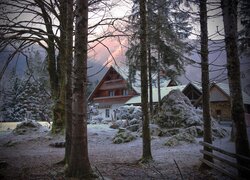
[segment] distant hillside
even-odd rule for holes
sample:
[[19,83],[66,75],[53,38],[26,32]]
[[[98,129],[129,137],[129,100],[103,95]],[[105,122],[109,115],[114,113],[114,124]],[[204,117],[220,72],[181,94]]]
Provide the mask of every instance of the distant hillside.
[[[226,57],[226,53],[224,48],[224,41],[218,40],[213,42],[209,42],[209,48],[211,52],[209,53],[210,71],[210,77],[211,81],[222,82],[227,82]],[[88,60],[88,78],[90,82],[94,86],[102,77],[108,68],[102,65],[110,58],[110,54],[105,54],[103,50],[100,49],[94,58]],[[197,52],[197,50],[193,50],[191,54],[185,56],[191,59],[197,63],[185,66],[185,74],[179,77],[179,81],[184,84],[188,83],[190,81],[194,81],[201,82],[201,71],[199,63],[200,63],[200,56]],[[243,90],[247,92],[250,96],[250,61],[249,56],[242,55],[241,58],[242,86]],[[16,71],[18,75],[22,76],[27,67],[25,57],[21,54],[17,54],[14,58],[14,60],[10,62],[2,81],[8,80],[8,75],[11,69],[16,67]],[[125,51],[120,50],[119,44],[114,44],[112,51],[117,63],[121,66],[123,66],[125,59]],[[10,48],[0,53],[0,71],[1,71],[10,54],[13,49]],[[34,46],[26,50],[28,51],[34,51],[38,50],[44,58],[46,53],[40,46]],[[199,41],[194,40],[190,40],[190,43],[197,45],[198,50],[199,48]],[[111,42],[109,42],[111,48],[112,46]]]
[[[226,52],[224,46],[224,41],[220,40],[218,40],[213,42],[209,42],[209,58],[210,66],[209,64],[210,76],[210,81],[221,82],[223,82],[228,83],[226,66],[227,62]],[[250,95],[250,57],[246,55],[242,55],[240,56],[241,66],[241,77],[242,89],[247,93]],[[179,80],[184,84],[185,84],[190,81],[194,81],[201,82],[201,69],[199,64],[192,64],[194,65],[189,65],[185,67],[185,74],[180,77]],[[186,56],[193,60],[197,63],[200,63],[200,55],[194,50],[191,55]],[[190,43],[197,44],[197,49],[199,49],[199,41],[194,41]]]

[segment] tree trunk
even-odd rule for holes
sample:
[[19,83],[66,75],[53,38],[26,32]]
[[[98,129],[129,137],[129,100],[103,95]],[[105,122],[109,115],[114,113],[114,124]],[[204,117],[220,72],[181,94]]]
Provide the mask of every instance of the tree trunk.
[[159,110],[160,108],[161,103],[160,105],[161,100],[161,93],[160,78],[160,60],[161,58],[160,53],[158,50],[158,55],[157,70],[157,80],[158,94],[158,106]]
[[[202,99],[204,128],[204,142],[206,142],[212,144],[211,121],[210,112],[210,95],[209,88],[210,90],[209,83],[209,76],[208,47],[208,40],[207,19],[207,0],[200,0],[200,19],[201,39],[201,60],[202,80]],[[205,159],[212,162],[213,158],[209,156],[205,155],[204,154],[204,159]],[[211,152],[212,152],[212,150],[204,146],[204,150]],[[206,167],[206,164],[202,164],[203,167]]]
[[153,87],[152,82],[152,69],[151,54],[150,43],[148,43],[148,69],[149,73],[148,71],[149,86],[149,105],[150,113],[150,117],[152,120],[153,112],[153,98],[152,85]]
[[145,0],[141,0],[139,1],[140,5],[140,45],[141,43],[140,49],[141,79],[141,95],[143,119],[143,130],[142,134],[143,140],[143,149],[142,162],[146,162],[152,159],[151,150],[151,141],[149,125],[148,106],[148,82],[147,75],[148,77],[147,70],[147,32],[146,11],[146,2]]
[[71,150],[72,132],[72,74],[73,54],[73,18],[73,1],[67,1],[67,18],[66,37],[66,89],[65,108],[66,113],[65,130],[65,139],[66,143],[65,148],[65,157],[64,159],[66,164],[70,163],[69,162],[70,154]]
[[60,15],[59,13],[60,25],[60,38],[58,46],[59,46],[59,53],[57,59],[57,70],[58,86],[56,99],[54,107],[54,119],[53,123],[52,132],[57,133],[58,133],[64,130],[65,120],[65,97],[66,91],[65,93],[66,75],[66,26],[67,16],[65,16],[65,12],[67,12],[67,2],[64,0],[60,0],[59,3],[59,7]]
[[[148,33],[147,40],[148,38],[147,44],[148,42],[147,50],[148,48],[147,52],[148,58],[148,71],[149,87],[149,102],[150,116],[151,122],[154,123],[152,118],[153,114],[153,92],[152,88],[153,90],[152,75],[152,68],[151,51],[150,35],[149,31],[150,33],[150,25],[149,27],[150,18],[149,13],[148,13],[147,18],[148,27],[147,25],[148,30],[147,28]],[[147,1],[148,12],[150,12],[152,12],[152,1],[150,0]]]
[[90,178],[93,174],[90,164],[88,154],[87,129],[87,98],[86,94],[87,90],[87,48],[88,26],[88,0],[76,0],[76,14],[75,47],[75,58],[73,72],[73,92],[72,115],[73,120],[72,123],[72,133],[71,152],[67,174],[69,177],[80,178]]
[[[242,155],[249,157],[250,156],[249,149],[248,138],[247,134],[245,118],[243,101],[242,96],[241,84],[240,71],[240,62],[238,53],[237,40],[237,10],[238,0],[221,0],[221,5],[222,9],[224,26],[225,36],[225,40],[227,56],[227,65],[229,84],[231,100],[231,115],[232,119],[236,126],[235,131],[236,131],[235,135],[235,139],[236,153]],[[239,170],[239,175],[246,178],[250,177],[249,173]],[[237,162],[241,165],[249,166],[250,165],[240,159],[237,159]]]
[[51,94],[54,104],[52,111],[53,115],[53,119],[52,132],[56,132],[54,133],[60,132],[63,128],[63,122],[62,118],[64,117],[64,111],[60,110],[65,107],[63,107],[60,101],[60,97],[61,91],[60,93],[61,88],[59,86],[59,81],[57,61],[56,56],[55,39],[52,26],[53,26],[52,22],[43,2],[39,0],[35,0],[35,2],[41,10],[42,15],[48,35],[47,42],[48,46],[46,50],[48,55],[47,54],[48,64],[48,69],[50,80]]
[[[157,78],[158,94],[158,110],[160,109],[161,103],[161,92],[160,79],[161,79],[160,75],[161,63],[162,59],[161,54],[161,48],[160,43],[159,43],[157,47],[158,49],[158,53],[157,70]],[[162,0],[158,0],[159,5],[158,6],[158,13],[157,22],[158,20],[157,25],[157,34],[159,41],[161,41],[161,28],[163,21],[162,22],[163,14],[163,10],[162,5],[164,5],[164,1]]]

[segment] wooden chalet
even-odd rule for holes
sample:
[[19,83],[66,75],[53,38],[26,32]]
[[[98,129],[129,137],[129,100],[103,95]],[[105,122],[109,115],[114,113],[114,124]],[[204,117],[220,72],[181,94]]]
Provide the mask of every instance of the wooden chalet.
[[[219,120],[226,121],[232,120],[231,119],[231,99],[230,94],[229,85],[224,83],[213,83],[210,88],[210,102],[211,116]],[[246,122],[250,125],[250,96],[249,96],[244,92],[242,92],[245,111]],[[201,104],[202,98],[203,97],[200,97],[195,104]]]
[[119,107],[123,105],[132,97],[139,94],[138,90],[129,85],[127,80],[126,77],[124,77],[123,73],[119,72],[119,70],[112,66],[111,66],[101,80],[94,90],[90,95],[88,99],[89,102],[96,105],[97,106],[101,116],[104,119],[110,119],[114,118],[115,114],[115,110]]

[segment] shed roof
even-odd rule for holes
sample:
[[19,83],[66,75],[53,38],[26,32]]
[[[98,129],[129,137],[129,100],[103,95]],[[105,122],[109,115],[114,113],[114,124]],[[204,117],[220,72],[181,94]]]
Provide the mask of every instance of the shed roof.
[[[168,94],[169,94],[170,91],[175,89],[179,89],[181,91],[187,86],[185,85],[181,85],[177,86],[165,87],[161,88],[161,98],[162,98]],[[140,104],[141,102],[141,96],[139,95],[137,96],[135,96],[128,100],[125,104]],[[158,102],[158,88],[153,88],[152,92],[153,96],[153,102]]]

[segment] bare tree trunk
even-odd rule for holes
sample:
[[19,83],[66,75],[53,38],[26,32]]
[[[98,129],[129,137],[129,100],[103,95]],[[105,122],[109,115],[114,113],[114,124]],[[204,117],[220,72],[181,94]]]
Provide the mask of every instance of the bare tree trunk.
[[65,137],[66,141],[65,150],[65,157],[64,159],[66,164],[70,163],[69,162],[70,154],[71,150],[72,132],[72,74],[73,54],[73,6],[73,1],[67,1],[67,18],[66,37],[66,89],[65,108],[66,112],[65,131]]
[[46,30],[48,34],[47,42],[48,46],[46,50],[48,55],[47,54],[48,64],[48,70],[50,79],[51,93],[54,104],[52,112],[53,114],[53,119],[52,132],[60,132],[63,128],[63,121],[62,119],[64,115],[61,111],[60,94],[58,71],[56,55],[55,38],[52,27],[52,21],[48,12],[47,12],[44,4],[43,1],[37,0],[35,0],[37,6],[41,9],[41,13],[45,24]]
[[139,1],[140,5],[140,40],[141,48],[140,52],[141,72],[141,99],[142,103],[143,123],[143,131],[142,135],[143,139],[143,149],[142,162],[146,162],[152,159],[151,150],[151,141],[149,125],[148,106],[148,81],[147,76],[148,78],[147,69],[147,32],[146,11],[146,2],[145,0],[141,0]]
[[149,86],[149,105],[150,113],[150,117],[152,120],[153,112],[153,98],[152,85],[153,87],[152,82],[152,69],[151,54],[150,43],[148,43],[148,69],[149,73],[148,71]]
[[[158,53],[157,70],[157,78],[158,94],[158,110],[160,109],[161,103],[161,92],[160,79],[161,79],[160,75],[160,71],[161,67],[160,69],[162,59],[161,58],[161,47],[159,43],[158,46]],[[157,0],[159,1],[157,20],[158,20],[157,25],[157,35],[159,39],[160,42],[161,39],[161,30],[163,14],[163,8],[160,6],[164,5],[164,1],[162,0]]]
[[87,98],[86,94],[87,90],[87,49],[88,25],[88,0],[76,0],[76,27],[75,36],[76,34],[75,43],[75,59],[73,71],[73,94],[72,113],[73,117],[72,126],[72,133],[71,152],[67,174],[69,177],[80,178],[88,178],[92,177],[93,173],[90,164],[88,154],[87,129]]
[[[148,25],[147,28],[148,34],[147,39],[148,39],[147,43],[148,43],[147,49],[148,49],[147,51],[148,55],[147,53],[148,59],[148,71],[149,87],[149,105],[150,113],[150,117],[152,123],[155,123],[153,122],[152,122],[153,118],[152,120],[153,112],[153,92],[152,87],[153,89],[152,78],[152,66],[151,51],[150,35],[149,35],[150,30],[150,26]],[[148,12],[150,11],[151,13],[152,9],[152,1],[150,0],[147,1]],[[149,25],[150,20],[150,17],[148,13],[147,17],[147,21],[148,23]]]
[[[210,95],[209,88],[210,90],[209,83],[209,76],[208,47],[208,40],[207,19],[207,0],[200,0],[200,19],[201,39],[201,60],[202,80],[202,101],[203,111],[204,131],[204,142],[206,142],[212,144],[211,119],[210,114]],[[205,155],[204,154],[204,159],[205,159],[212,162],[213,158],[209,156]],[[211,152],[212,152],[212,150],[204,146],[204,150]],[[203,167],[206,167],[206,164],[202,164]]]
[[[235,139],[236,153],[242,155],[249,157],[250,156],[249,149],[248,138],[247,134],[245,118],[243,101],[242,96],[241,84],[240,71],[240,62],[238,53],[237,40],[237,10],[238,0],[221,0],[221,2],[223,17],[225,36],[225,40],[227,56],[227,61],[228,75],[230,92],[231,100],[231,116],[234,123],[236,127],[235,130]],[[246,178],[250,177],[250,173],[245,172],[239,169],[239,175]],[[240,159],[237,159],[237,162],[241,165],[249,166],[250,165]]]
[[65,0],[59,0],[59,7],[60,15],[59,13],[60,21],[60,40],[58,45],[59,47],[59,53],[57,59],[57,70],[58,84],[57,95],[54,107],[54,118],[55,118],[53,123],[52,132],[57,133],[58,133],[64,130],[65,120],[65,93],[66,69],[66,26],[67,16],[64,14],[67,10],[67,4]]
[[158,50],[158,55],[157,70],[157,79],[158,93],[158,108],[160,108],[160,107],[161,103],[160,105],[161,99],[161,93],[160,78],[160,60],[161,58],[160,53]]

